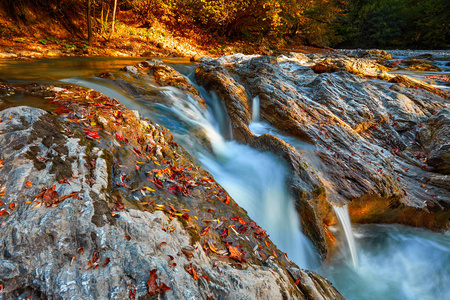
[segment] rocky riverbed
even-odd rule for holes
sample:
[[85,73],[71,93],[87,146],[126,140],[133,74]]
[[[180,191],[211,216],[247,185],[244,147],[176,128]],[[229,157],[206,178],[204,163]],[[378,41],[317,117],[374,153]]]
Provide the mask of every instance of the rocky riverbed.
[[49,299],[152,299],[156,296],[167,299],[278,299],[282,298],[315,299],[337,299],[342,298],[329,282],[314,273],[300,269],[270,241],[265,231],[249,218],[246,214],[215,181],[212,176],[196,164],[188,153],[176,143],[168,130],[125,108],[116,101],[94,91],[77,88],[57,88],[32,84],[23,89],[6,85],[2,86],[2,97],[7,99],[10,94],[25,94],[40,97],[48,102],[48,110],[23,106],[7,108],[0,111],[0,177],[1,223],[0,296],[4,299],[44,298]]
[[[41,85],[12,86],[2,81],[0,92],[0,192],[1,210],[0,295],[4,298],[24,298],[143,299],[163,298],[168,299],[341,299],[339,292],[326,280],[313,272],[300,269],[270,240],[265,230],[249,218],[222,187],[177,143],[170,131],[98,92],[84,88]],[[216,93],[226,109],[231,125],[228,137],[259,150],[272,153],[284,161],[289,171],[288,184],[305,233],[315,245],[322,259],[327,259],[336,247],[336,238],[328,227],[338,223],[332,206],[348,206],[353,223],[395,223],[443,232],[450,229],[450,159],[449,155],[450,106],[448,92],[409,76],[390,74],[389,57],[384,51],[347,56],[336,54],[321,55],[292,53],[279,56],[237,55],[199,59],[194,78],[187,79],[174,69],[158,60],[148,60],[112,73],[103,73],[100,77],[145,101],[180,107],[179,102],[159,97],[153,86],[168,86],[182,92],[187,101],[181,106],[195,120],[195,113],[206,113],[208,109],[193,80],[207,90]],[[27,95],[41,99],[43,109],[24,106],[12,107],[11,95]],[[202,130],[191,132],[192,136],[212,152],[213,145]]]

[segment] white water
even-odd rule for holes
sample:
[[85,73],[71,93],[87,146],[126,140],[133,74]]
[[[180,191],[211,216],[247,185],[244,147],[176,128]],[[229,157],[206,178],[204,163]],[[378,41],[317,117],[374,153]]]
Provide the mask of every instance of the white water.
[[331,281],[346,299],[353,300],[397,300],[401,299],[416,300],[439,300],[450,299],[450,232],[443,234],[436,233],[416,228],[410,228],[392,225],[360,225],[354,228],[355,235],[358,245],[359,265],[356,269],[345,263],[342,256],[335,257],[331,262],[322,266],[317,272]]
[[252,122],[259,122],[260,120],[260,101],[259,96],[255,96],[252,101]]
[[[358,246],[358,269],[346,262],[345,254],[333,258],[316,271],[331,281],[346,299],[389,300],[405,299],[416,300],[433,300],[450,299],[450,232],[443,234],[435,233],[415,228],[408,228],[392,225],[374,226],[362,225],[353,227],[353,235]],[[74,83],[93,88],[109,96],[117,99],[130,109],[139,110],[141,114],[169,128],[184,147],[194,156],[205,149],[197,150],[192,131],[170,107],[159,104],[144,103],[112,85],[110,80],[89,77],[89,76]],[[245,164],[241,165],[229,166],[230,172],[225,172],[230,158],[210,157],[206,155],[206,159],[212,159],[218,166],[218,173],[223,175],[224,180],[233,180],[232,171],[237,173],[242,172],[246,176],[233,178],[241,181],[241,190],[233,194],[256,193],[252,182],[249,187],[244,183],[252,176],[261,171],[266,173],[262,178],[266,177],[270,182],[270,163],[266,168],[262,165],[250,167]],[[50,76],[49,66],[36,66],[36,71],[30,73],[28,61],[24,66],[21,61],[1,61],[0,77],[8,80],[14,70],[14,80],[36,81],[43,80],[42,74]],[[98,74],[104,71],[104,67],[88,71],[89,66],[83,65],[80,69],[85,73],[69,75],[78,76],[87,74]],[[229,154],[239,156],[242,149],[239,144],[231,145],[226,140],[224,150],[237,148]],[[268,231],[274,243],[278,233]],[[246,208],[251,216],[260,213]],[[250,156],[251,164],[256,164],[257,158]],[[264,127],[261,123],[252,124],[253,129],[259,126]],[[268,156],[269,161],[278,162],[276,158]],[[278,202],[271,199],[270,204],[275,207]],[[115,62],[120,66],[125,66],[127,62]],[[287,250],[290,258],[294,259],[291,250]],[[256,151],[248,153],[252,155],[262,154]],[[65,69],[75,70],[72,67],[68,68],[63,64]],[[288,213],[280,218],[287,219]],[[5,68],[9,63],[13,67]],[[89,84],[98,83],[95,87]],[[60,79],[51,77],[51,80]],[[259,224],[268,229],[266,225]],[[252,173],[247,171],[253,169]]]
[[[274,128],[271,125],[264,122],[252,122],[249,127],[252,133],[256,135],[269,134],[273,135],[283,140],[300,151],[302,155],[302,159],[308,163],[308,165],[313,166],[324,185],[328,196],[335,196],[336,193],[332,183],[328,179],[321,162],[317,155],[316,156],[314,146],[296,139],[296,138],[281,134]],[[347,206],[345,205],[341,207],[333,206],[334,210],[344,232],[345,241],[340,241],[347,244],[348,247],[342,250],[348,250],[354,268],[358,267],[358,258],[356,244],[354,238]]]
[[349,248],[349,252],[350,252],[353,265],[355,269],[358,267],[358,259],[356,245],[355,240],[353,234],[352,227],[350,219],[347,205],[341,206],[343,207],[333,206],[334,210],[344,231],[346,240]]
[[[288,258],[302,268],[312,269],[319,267],[319,259],[312,244],[301,231],[301,226],[298,214],[294,206],[294,201],[290,195],[286,183],[286,169],[282,162],[272,154],[260,152],[248,146],[240,144],[234,141],[228,141],[220,134],[220,130],[227,131],[230,126],[226,117],[222,117],[218,120],[214,117],[227,114],[216,95],[199,88],[203,98],[207,103],[208,111],[201,109],[196,101],[184,93],[174,88],[165,88],[155,87],[161,97],[167,99],[166,103],[170,104],[167,108],[177,117],[192,127],[202,129],[212,146],[213,154],[203,151],[192,153],[200,162],[202,166],[212,174],[217,182],[222,185],[235,201],[248,212],[249,216],[265,230],[278,248],[288,254]],[[89,80],[78,78],[70,78],[63,81],[95,89],[110,97],[114,97],[127,106],[138,110],[141,115],[146,116],[150,113],[156,115],[144,105],[136,105],[135,101],[128,99],[113,89]],[[195,149],[202,149],[198,145]],[[173,134],[177,137],[176,130]],[[182,126],[181,122],[176,126]]]

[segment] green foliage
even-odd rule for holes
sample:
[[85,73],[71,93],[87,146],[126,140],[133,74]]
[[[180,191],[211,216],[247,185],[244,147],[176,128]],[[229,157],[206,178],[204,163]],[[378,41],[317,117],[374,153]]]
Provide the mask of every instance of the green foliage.
[[445,0],[425,0],[421,1],[409,0],[349,0],[345,17],[340,19],[341,23],[335,27],[338,33],[343,39],[341,46],[371,48],[428,48],[433,49],[448,48],[450,43],[450,2]]

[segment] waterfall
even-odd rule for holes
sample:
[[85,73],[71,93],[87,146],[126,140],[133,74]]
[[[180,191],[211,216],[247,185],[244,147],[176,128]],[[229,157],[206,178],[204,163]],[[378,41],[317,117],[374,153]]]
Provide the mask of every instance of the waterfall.
[[338,218],[341,225],[342,225],[347,242],[351,256],[352,261],[354,269],[355,268],[357,268],[358,264],[358,260],[355,240],[354,239],[352,228],[347,205],[345,205],[341,207],[335,206],[333,206],[335,212]]
[[253,98],[252,103],[252,122],[259,122],[260,120],[260,101],[259,96],[257,96]]

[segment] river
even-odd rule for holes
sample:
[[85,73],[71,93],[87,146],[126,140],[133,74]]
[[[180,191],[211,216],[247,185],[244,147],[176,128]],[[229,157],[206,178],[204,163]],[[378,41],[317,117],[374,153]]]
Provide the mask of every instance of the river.
[[[109,80],[98,77],[99,73],[108,72],[117,73],[118,68],[140,62],[143,58],[65,58],[61,59],[47,59],[28,62],[20,61],[0,60],[0,78],[14,84],[23,84],[31,82],[62,85],[73,84],[94,89],[118,100],[130,109],[137,110],[141,114],[170,129],[178,142],[184,146],[193,156],[227,191],[270,236],[274,243],[302,268],[313,270],[330,280],[347,299],[450,299],[450,233],[442,234],[430,232],[425,230],[394,225],[353,225],[347,233],[347,240],[353,240],[354,249],[350,255],[349,247],[343,241],[341,250],[326,262],[320,263],[312,243],[302,234],[299,220],[286,184],[287,169],[276,155],[261,152],[233,141],[228,118],[218,96],[198,87],[208,107],[208,113],[203,113],[183,92],[171,87],[163,88],[151,86],[156,95],[165,101],[150,102],[144,97],[132,93]],[[266,124],[259,122],[256,110],[252,130],[256,133],[271,133],[296,147],[302,148],[306,158],[313,149],[279,134]],[[195,83],[192,74],[196,66],[184,59],[163,59]],[[40,99],[15,95],[10,97],[4,97],[5,105],[28,105],[46,108]],[[200,130],[211,143],[213,151],[208,151],[197,135]],[[308,159],[311,165],[320,167],[312,154]],[[330,228],[338,232],[343,232],[342,228]]]

